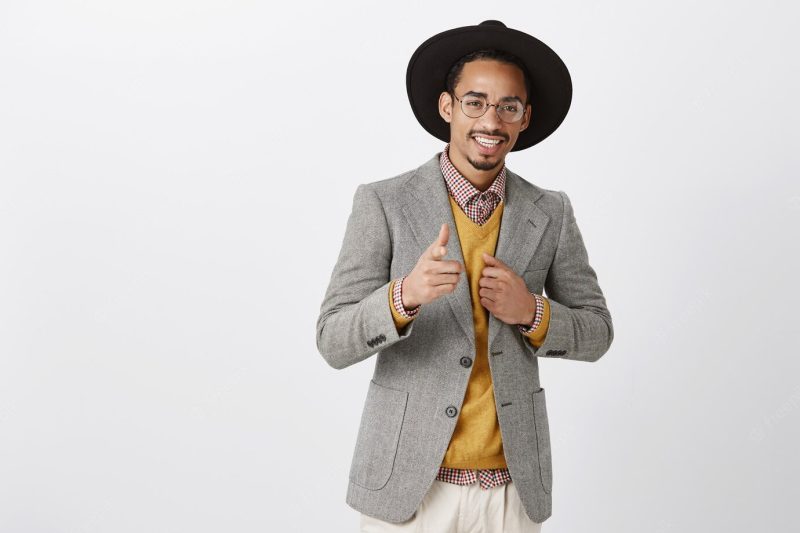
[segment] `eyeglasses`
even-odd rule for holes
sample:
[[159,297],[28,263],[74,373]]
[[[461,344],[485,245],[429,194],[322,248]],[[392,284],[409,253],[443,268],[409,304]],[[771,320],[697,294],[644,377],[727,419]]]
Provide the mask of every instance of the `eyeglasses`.
[[523,116],[525,111],[525,107],[520,102],[500,104],[489,104],[484,97],[471,95],[461,99],[453,95],[459,101],[463,113],[470,118],[478,118],[484,115],[488,107],[495,106],[497,115],[500,119],[507,123],[513,123],[519,121]]

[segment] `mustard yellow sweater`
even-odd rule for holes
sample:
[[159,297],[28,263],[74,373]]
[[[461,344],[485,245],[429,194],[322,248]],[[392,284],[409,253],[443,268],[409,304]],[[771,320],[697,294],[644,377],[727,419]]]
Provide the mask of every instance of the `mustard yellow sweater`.
[[[504,203],[499,203],[483,227],[468,218],[453,197],[449,197],[464,258],[466,273],[470,287],[475,335],[476,352],[464,400],[455,429],[441,466],[453,468],[476,469],[507,468],[494,398],[492,379],[488,361],[488,311],[480,304],[479,281],[485,264],[482,258],[483,251],[494,257]],[[545,303],[544,312],[540,325],[525,336],[534,347],[543,345],[549,324],[550,306],[548,299],[544,298]],[[388,300],[398,331],[415,319],[402,317],[394,307],[391,296],[396,279],[389,285]]]

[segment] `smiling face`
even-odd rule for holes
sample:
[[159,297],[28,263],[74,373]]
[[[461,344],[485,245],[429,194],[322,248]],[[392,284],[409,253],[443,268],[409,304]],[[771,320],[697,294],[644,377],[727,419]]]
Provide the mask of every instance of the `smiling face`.
[[[502,167],[505,156],[513,147],[521,131],[528,127],[531,114],[531,104],[525,105],[525,113],[522,119],[510,124],[499,119],[494,106],[488,108],[482,117],[470,118],[461,109],[461,103],[445,91],[441,93],[439,100],[439,112],[443,119],[450,124],[450,141],[449,156],[455,167],[477,187],[477,182],[488,186]],[[459,81],[454,89],[455,96],[462,99],[471,94],[483,94],[489,104],[516,103],[520,105],[527,100],[524,75],[520,69],[513,65],[491,59],[479,59],[464,64]],[[489,143],[499,141],[495,146],[487,147],[479,143],[476,136]]]

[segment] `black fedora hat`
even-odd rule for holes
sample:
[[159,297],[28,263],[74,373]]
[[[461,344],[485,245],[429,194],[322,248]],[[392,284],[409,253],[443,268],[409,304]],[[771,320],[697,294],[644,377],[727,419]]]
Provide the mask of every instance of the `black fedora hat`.
[[517,56],[525,65],[531,78],[532,92],[528,99],[532,106],[531,120],[529,126],[521,132],[511,152],[530,147],[544,139],[557,129],[567,115],[572,100],[572,84],[569,72],[563,61],[551,48],[531,35],[505,26],[501,21],[487,20],[477,25],[454,28],[435,35],[421,44],[413,54],[409,62],[406,75],[407,92],[414,115],[426,131],[447,143],[450,139],[450,126],[438,113],[438,102],[441,92],[446,90],[446,77],[452,65],[467,53],[482,49],[493,49],[502,50]]

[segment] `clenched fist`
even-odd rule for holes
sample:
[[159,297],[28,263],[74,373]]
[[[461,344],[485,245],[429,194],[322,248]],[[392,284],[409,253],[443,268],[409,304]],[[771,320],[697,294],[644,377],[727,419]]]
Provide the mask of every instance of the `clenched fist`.
[[412,309],[420,305],[428,303],[443,295],[453,292],[460,278],[460,274],[465,271],[460,262],[443,259],[446,254],[446,247],[449,237],[449,226],[443,222],[437,239],[425,250],[412,271],[403,282],[402,293],[403,306],[408,309]]
[[495,257],[484,252],[483,257],[486,266],[482,270],[479,282],[479,292],[481,304],[498,319],[509,324],[530,324],[533,320],[536,304],[534,298],[528,290],[524,279],[517,274],[507,265]]

